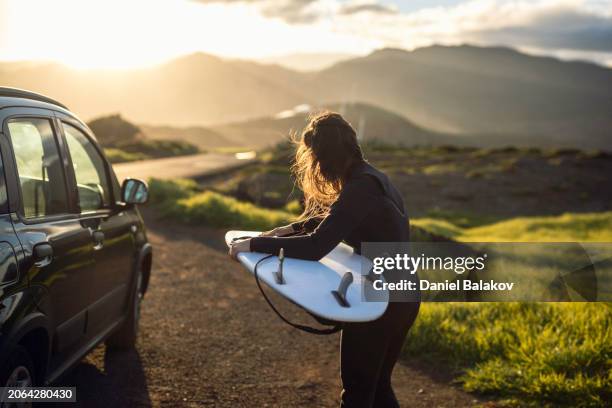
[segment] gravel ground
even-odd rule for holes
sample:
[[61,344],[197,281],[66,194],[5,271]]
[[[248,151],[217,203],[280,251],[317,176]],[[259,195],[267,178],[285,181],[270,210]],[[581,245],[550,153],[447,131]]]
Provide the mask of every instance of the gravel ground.
[[[336,407],[341,386],[339,378],[339,334],[321,337],[301,333],[285,325],[270,311],[258,291],[251,275],[226,256],[222,231],[192,226],[178,226],[171,222],[157,219],[154,212],[145,211],[150,240],[154,246],[154,263],[151,283],[143,305],[140,337],[135,352],[109,352],[101,345],[60,381],[60,386],[76,386],[79,405],[85,407],[158,406],[283,407]],[[440,369],[404,361],[394,371],[394,386],[403,407],[450,407],[493,406],[449,384],[451,378]],[[301,311],[280,299],[276,299],[285,313],[297,320],[310,321]]]

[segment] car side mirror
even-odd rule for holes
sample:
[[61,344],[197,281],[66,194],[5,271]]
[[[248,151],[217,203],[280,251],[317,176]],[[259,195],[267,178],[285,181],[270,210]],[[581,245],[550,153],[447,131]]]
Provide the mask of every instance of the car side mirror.
[[145,204],[148,200],[148,189],[147,185],[144,181],[137,179],[128,178],[123,181],[121,190],[122,196],[122,201],[128,204]]

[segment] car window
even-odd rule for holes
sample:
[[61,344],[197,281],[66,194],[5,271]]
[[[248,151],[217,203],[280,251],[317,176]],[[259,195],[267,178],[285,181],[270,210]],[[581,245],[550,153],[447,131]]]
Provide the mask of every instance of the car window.
[[68,213],[68,202],[65,184],[64,174],[58,152],[57,144],[50,121],[46,119],[32,118],[11,119],[8,123],[9,134],[13,147],[21,190],[23,215],[27,218],[33,218],[64,213]]
[[108,180],[106,175],[104,161],[91,141],[78,129],[68,124],[63,123],[64,132],[76,179],[78,194],[79,205],[82,212],[94,211],[103,208],[108,207],[110,203],[110,193]]

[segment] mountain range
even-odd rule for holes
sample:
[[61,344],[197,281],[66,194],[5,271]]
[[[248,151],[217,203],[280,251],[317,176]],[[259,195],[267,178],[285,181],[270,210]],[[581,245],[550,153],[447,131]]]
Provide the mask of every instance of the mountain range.
[[507,48],[485,48],[465,45],[456,47],[434,46],[415,50],[383,49],[366,56],[344,60],[320,71],[300,72],[278,66],[241,60],[226,60],[200,53],[186,56],[155,67],[125,71],[74,70],[54,63],[0,63],[0,84],[38,91],[61,100],[86,119],[116,111],[136,123],[177,127],[204,127],[208,129],[257,123],[263,120],[278,120],[277,113],[305,104],[315,107],[328,106],[367,106],[388,112],[388,117],[398,117],[438,138],[457,136],[460,144],[478,140],[491,145],[522,144],[612,149],[612,69],[585,62],[568,62],[546,57],[529,56]]
[[[314,111],[309,105],[300,105],[293,109],[280,112],[273,116],[267,116],[206,127],[181,127],[141,125],[141,129],[148,138],[164,140],[182,140],[196,145],[203,149],[230,147],[245,147],[259,149],[289,138],[299,133],[306,124],[309,116]],[[465,138],[460,136],[431,131],[416,125],[402,116],[372,105],[361,103],[330,104],[321,108],[339,112],[353,125],[362,141],[376,141],[390,144],[415,145],[457,145],[474,144],[471,137]]]

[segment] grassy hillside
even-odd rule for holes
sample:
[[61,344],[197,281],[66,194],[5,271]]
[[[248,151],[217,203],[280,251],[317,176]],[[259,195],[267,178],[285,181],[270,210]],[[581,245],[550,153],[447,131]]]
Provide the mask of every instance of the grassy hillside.
[[192,154],[199,153],[198,147],[178,138],[170,140],[160,139],[153,140],[148,138],[139,127],[122,118],[119,114],[97,118],[89,122],[88,125],[104,148],[107,157],[113,163]]
[[[612,172],[612,153],[563,149],[546,150],[509,148],[482,149],[441,146],[410,148],[375,144],[364,146],[365,156],[374,165],[384,171],[403,194],[408,211],[412,218],[430,217],[439,220],[449,219],[459,226],[472,226],[505,218],[554,214],[569,212],[603,212],[612,210],[612,188],[607,180]],[[298,196],[288,172],[292,149],[286,145],[281,145],[261,156],[270,156],[270,162],[264,166],[258,164],[240,170],[212,186],[225,193],[264,206],[281,207],[288,198],[293,199]]]

